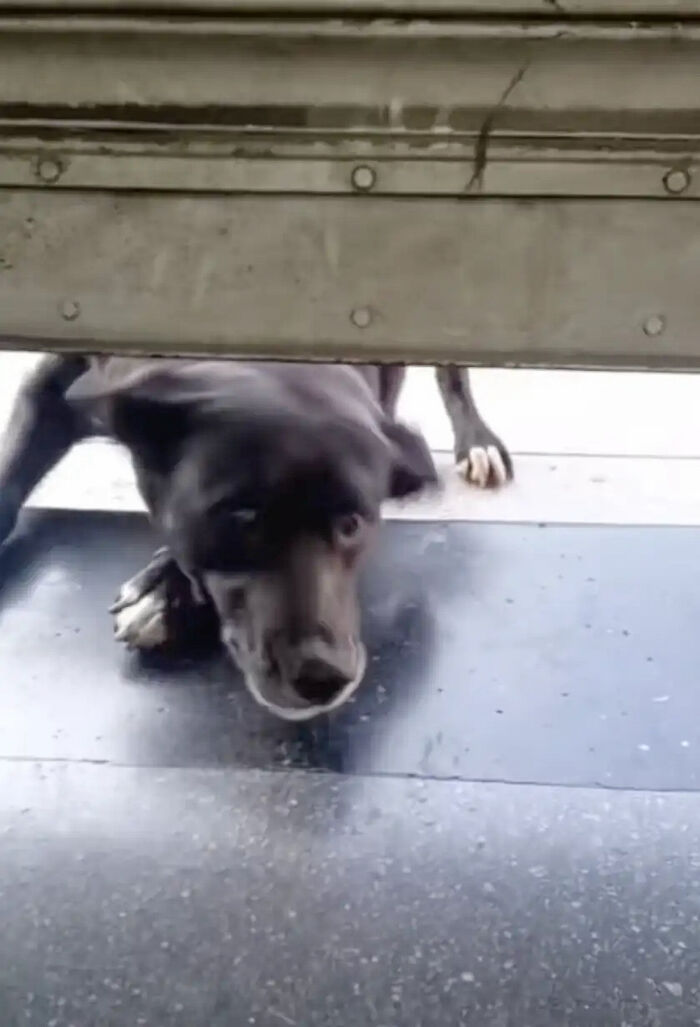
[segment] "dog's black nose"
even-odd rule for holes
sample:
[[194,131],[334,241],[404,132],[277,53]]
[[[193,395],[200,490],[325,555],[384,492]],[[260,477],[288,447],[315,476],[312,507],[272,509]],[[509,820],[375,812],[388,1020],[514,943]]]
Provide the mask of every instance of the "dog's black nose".
[[307,702],[314,704],[325,704],[329,702],[346,686],[353,680],[351,676],[336,666],[319,657],[315,656],[304,659],[299,667],[293,682],[293,686],[298,695]]

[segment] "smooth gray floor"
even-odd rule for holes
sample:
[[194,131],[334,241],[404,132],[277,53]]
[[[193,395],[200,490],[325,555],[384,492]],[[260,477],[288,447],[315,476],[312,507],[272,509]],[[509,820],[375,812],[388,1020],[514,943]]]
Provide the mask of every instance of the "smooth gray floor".
[[0,554],[0,1025],[106,1025],[420,1027],[467,1024],[479,1027],[687,1027],[700,1022],[700,839],[698,688],[700,530],[397,523],[389,525],[369,575],[365,600],[372,669],[357,703],[312,727],[281,724],[253,706],[231,670],[215,656],[140,661],[115,647],[105,610],[117,586],[147,558],[152,541],[140,518],[105,515],[30,515],[25,532]]

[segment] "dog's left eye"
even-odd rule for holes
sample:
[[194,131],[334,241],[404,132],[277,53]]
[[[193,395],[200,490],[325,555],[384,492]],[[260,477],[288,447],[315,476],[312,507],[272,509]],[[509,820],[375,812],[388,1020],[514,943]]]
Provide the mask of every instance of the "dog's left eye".
[[337,520],[335,527],[336,532],[339,538],[345,542],[353,542],[359,535],[363,526],[363,520],[359,514],[353,513],[344,515]]

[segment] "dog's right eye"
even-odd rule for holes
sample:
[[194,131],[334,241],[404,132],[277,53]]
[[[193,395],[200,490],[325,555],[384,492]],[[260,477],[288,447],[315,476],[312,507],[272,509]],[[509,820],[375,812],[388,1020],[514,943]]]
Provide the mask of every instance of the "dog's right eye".
[[233,510],[231,515],[233,516],[235,520],[243,526],[252,526],[256,521],[258,516],[257,511],[251,508],[242,508]]
[[231,521],[242,528],[248,528],[254,525],[258,516],[258,511],[253,508],[243,507],[237,507],[226,500],[216,504],[211,508],[210,513],[218,519]]

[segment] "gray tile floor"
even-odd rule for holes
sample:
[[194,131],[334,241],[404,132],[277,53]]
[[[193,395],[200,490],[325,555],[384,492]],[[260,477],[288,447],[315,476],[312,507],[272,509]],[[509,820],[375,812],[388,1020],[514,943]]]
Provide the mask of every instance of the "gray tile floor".
[[152,543],[144,521],[134,515],[34,514],[0,559],[0,664],[4,670],[0,737],[0,910],[0,998],[3,1025],[37,1024],[41,1027],[227,1027],[235,1025],[322,1027],[472,1027],[685,1027],[700,1022],[700,813],[697,715],[698,529],[407,523],[390,525],[364,595],[371,671],[356,701],[330,719],[310,725],[283,724],[252,705],[232,671],[219,658],[139,661],[116,650],[105,609],[115,585],[146,557]]

